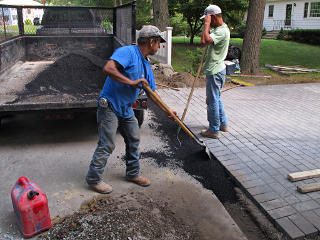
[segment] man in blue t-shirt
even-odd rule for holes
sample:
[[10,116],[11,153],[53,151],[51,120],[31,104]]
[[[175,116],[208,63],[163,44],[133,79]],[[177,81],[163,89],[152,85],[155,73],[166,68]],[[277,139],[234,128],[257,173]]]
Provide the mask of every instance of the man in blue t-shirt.
[[[138,123],[133,111],[132,105],[138,97],[142,83],[147,83],[151,89],[155,92],[156,88],[154,75],[152,71],[150,63],[145,59],[149,55],[154,55],[158,50],[160,46],[160,42],[165,42],[160,31],[156,26],[148,25],[142,28],[139,33],[138,46],[127,46],[119,48],[115,51],[108,62],[104,67],[104,72],[108,75],[98,100],[97,119],[98,124],[99,140],[90,165],[86,178],[88,185],[97,192],[106,194],[112,192],[111,186],[102,181],[104,169],[108,159],[115,147],[115,140],[117,128],[125,141],[126,147],[126,179],[141,186],[149,186],[150,182],[148,179],[139,175],[139,157],[140,159],[139,149],[140,133]],[[156,101],[153,102],[166,112],[166,110]],[[153,100],[155,100],[151,94],[149,97]],[[168,112],[168,117],[173,118]],[[177,112],[173,111],[174,115]]]

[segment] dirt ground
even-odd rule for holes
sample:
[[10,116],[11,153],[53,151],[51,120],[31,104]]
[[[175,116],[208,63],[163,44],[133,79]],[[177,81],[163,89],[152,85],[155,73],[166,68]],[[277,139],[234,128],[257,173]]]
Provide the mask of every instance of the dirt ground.
[[87,203],[83,204],[80,211],[72,216],[57,220],[54,226],[46,235],[39,239],[89,239],[129,239],[133,240],[148,239],[199,239],[198,233],[190,226],[184,224],[182,220],[175,217],[175,213],[167,209],[166,204],[150,198],[141,192],[130,193],[118,196],[110,195],[98,197]]

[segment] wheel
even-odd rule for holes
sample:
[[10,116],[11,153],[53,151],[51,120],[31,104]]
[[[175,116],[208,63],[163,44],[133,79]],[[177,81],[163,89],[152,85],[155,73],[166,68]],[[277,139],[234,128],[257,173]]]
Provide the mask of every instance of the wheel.
[[144,120],[144,110],[134,110],[135,117],[137,118],[139,127],[141,127],[142,124]]

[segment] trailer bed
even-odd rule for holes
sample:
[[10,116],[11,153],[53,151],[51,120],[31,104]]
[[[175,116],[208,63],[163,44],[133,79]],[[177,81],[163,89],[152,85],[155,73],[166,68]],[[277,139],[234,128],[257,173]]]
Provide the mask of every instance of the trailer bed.
[[0,84],[0,114],[6,112],[42,110],[58,109],[87,108],[92,108],[96,107],[97,98],[102,88],[105,78],[101,68],[101,64],[96,64],[93,60],[78,54],[68,54],[55,61],[36,61],[18,62],[4,73],[1,77]]

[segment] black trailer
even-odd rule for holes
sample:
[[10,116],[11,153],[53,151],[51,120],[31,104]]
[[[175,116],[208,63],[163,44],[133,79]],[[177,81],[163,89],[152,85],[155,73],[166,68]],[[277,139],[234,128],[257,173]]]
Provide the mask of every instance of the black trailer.
[[[16,6],[10,6],[0,5],[3,15],[0,30],[1,41],[0,48],[0,119],[13,114],[40,113],[47,119],[71,118],[76,113],[95,110],[97,105],[97,98],[103,86],[106,77],[102,70],[107,60],[118,47],[133,44],[135,40],[135,2],[113,8],[72,7]],[[133,106],[140,125],[142,124],[144,115],[143,111],[146,107],[146,96],[142,94]],[[17,14],[17,26],[4,14]],[[36,20],[26,21],[27,13],[33,12]]]

